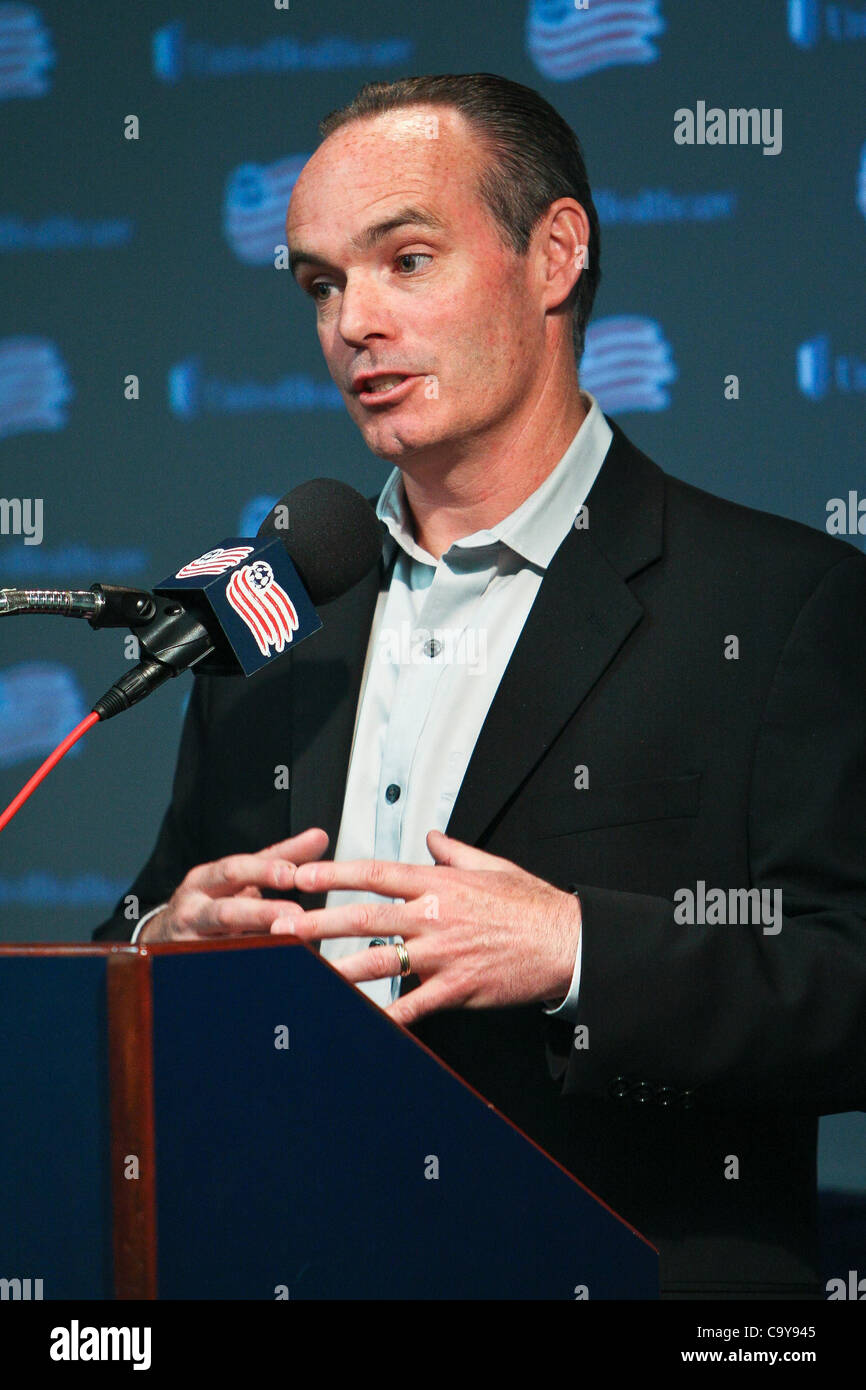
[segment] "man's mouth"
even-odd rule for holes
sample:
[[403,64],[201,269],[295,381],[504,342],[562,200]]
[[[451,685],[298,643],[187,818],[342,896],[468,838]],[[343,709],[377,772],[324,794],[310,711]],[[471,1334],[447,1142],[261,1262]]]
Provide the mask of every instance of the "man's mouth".
[[381,373],[382,374],[359,377],[353,387],[353,391],[362,404],[383,403],[387,401],[401,399],[415,379],[414,374]]
[[378,393],[390,389],[405,379],[404,376],[392,375],[377,378],[365,383],[362,389],[368,392]]

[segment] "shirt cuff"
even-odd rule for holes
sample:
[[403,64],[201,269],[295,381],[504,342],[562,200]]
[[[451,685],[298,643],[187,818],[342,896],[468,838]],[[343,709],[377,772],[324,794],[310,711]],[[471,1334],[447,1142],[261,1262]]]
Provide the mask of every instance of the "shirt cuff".
[[140,933],[149,920],[164,908],[168,904],[164,903],[147,912],[139,921],[130,939],[130,944],[135,944],[138,940]]
[[582,921],[571,984],[565,999],[557,1006],[544,1006],[545,1013],[552,1016],[560,1015],[566,1019],[570,1019],[576,1016],[581,974],[582,950],[584,926]]

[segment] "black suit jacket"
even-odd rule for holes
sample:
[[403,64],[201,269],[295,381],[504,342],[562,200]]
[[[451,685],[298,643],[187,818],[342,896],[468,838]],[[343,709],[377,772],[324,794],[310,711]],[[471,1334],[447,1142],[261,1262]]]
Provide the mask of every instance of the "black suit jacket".
[[[588,1046],[575,1047],[574,1024],[547,1017],[540,1006],[443,1012],[416,1025],[417,1036],[661,1248],[663,1291],[672,1295],[806,1296],[816,1291],[816,1116],[866,1105],[866,639],[866,557],[850,545],[805,526],[720,499],[663,473],[611,422],[614,440],[588,499],[589,527],[570,531],[552,560],[482,728],[447,830],[581,896],[585,931],[578,1019]],[[152,855],[133,886],[143,912],[167,898],[191,865],[235,852],[252,851],[311,826],[323,826],[336,844],[362,667],[381,575],[375,572],[322,611],[324,630],[251,680],[197,677],[184,729],[172,800]],[[674,894],[701,881],[709,888],[782,890],[783,928],[773,936],[756,925],[678,923]],[[127,939],[133,927],[119,905],[96,938]],[[274,790],[277,764],[290,767],[290,790]],[[575,768],[588,767],[589,788],[575,789]]]

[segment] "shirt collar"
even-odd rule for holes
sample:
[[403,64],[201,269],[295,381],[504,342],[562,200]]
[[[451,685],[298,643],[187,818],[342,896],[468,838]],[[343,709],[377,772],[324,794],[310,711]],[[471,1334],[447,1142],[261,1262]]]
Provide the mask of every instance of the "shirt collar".
[[[565,453],[548,476],[519,507],[489,529],[483,529],[454,542],[453,546],[465,551],[503,543],[528,561],[542,568],[547,567],[583,505],[608,450],[612,433],[597,401],[590,393],[582,390],[581,394],[587,413]],[[391,559],[395,542],[411,557],[428,564],[435,563],[414,539],[413,528],[400,470],[395,467],[384,485],[375,510],[390,532],[391,544],[386,537],[386,563]]]

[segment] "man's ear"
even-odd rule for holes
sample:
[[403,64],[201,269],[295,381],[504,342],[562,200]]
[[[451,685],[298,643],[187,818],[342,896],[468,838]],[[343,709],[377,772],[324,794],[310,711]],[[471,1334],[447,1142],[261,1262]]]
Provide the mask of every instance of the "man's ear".
[[572,293],[583,270],[588,265],[590,232],[588,218],[581,204],[571,198],[561,198],[552,203],[537,231],[541,270],[544,278],[542,303],[545,309],[555,309],[564,304]]

